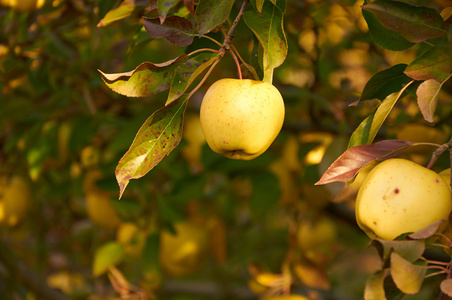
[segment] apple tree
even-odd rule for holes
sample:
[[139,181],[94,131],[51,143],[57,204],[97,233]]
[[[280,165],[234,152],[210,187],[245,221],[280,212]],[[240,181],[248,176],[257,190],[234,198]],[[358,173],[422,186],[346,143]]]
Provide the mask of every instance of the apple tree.
[[[0,103],[0,292],[5,299],[360,299],[445,299],[452,296],[450,263],[452,228],[447,218],[450,208],[450,183],[452,115],[451,94],[452,49],[451,36],[452,7],[449,1],[393,0],[183,0],[57,0],[53,1],[0,1],[0,61],[2,97]],[[232,160],[215,153],[206,141],[200,118],[200,108],[208,88],[223,78],[260,81],[277,89],[284,99],[285,113],[282,129],[266,151],[252,160]],[[422,201],[423,215],[407,225],[422,224],[429,208],[443,204],[438,221],[388,238],[373,228],[368,213],[357,213],[363,196],[375,178],[397,178],[374,184],[371,205],[385,197],[387,189],[401,197],[407,188],[412,196],[401,202]],[[416,164],[413,170],[393,167],[382,177],[376,170],[401,158]],[[435,185],[424,186],[424,175],[442,186],[440,195]],[[256,128],[248,136],[258,135],[266,128]]]

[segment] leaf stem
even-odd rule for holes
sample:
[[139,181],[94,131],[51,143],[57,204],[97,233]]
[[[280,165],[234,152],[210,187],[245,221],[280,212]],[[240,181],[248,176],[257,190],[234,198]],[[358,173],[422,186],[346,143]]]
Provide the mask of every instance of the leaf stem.
[[209,36],[205,35],[201,36],[210,40],[216,44],[221,47],[223,47],[223,44],[222,44],[213,38]]
[[188,100],[204,83],[214,68],[216,66],[223,56],[223,54],[220,54],[220,55],[212,64],[204,76],[195,88],[190,92],[185,100],[185,101],[189,101]]
[[191,56],[200,52],[202,52],[206,51],[218,53],[219,51],[220,50],[216,50],[209,48],[201,48],[203,49],[199,49],[195,50],[192,52],[188,54],[187,55],[187,56]]

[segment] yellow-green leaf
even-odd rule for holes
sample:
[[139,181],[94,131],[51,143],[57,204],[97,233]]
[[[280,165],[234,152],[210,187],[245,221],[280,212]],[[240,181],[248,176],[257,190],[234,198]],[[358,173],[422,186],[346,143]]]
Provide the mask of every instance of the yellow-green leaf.
[[423,266],[416,265],[406,260],[401,256],[395,252],[392,251],[390,260],[391,264],[391,275],[395,284],[396,284],[397,288],[406,294],[414,294],[419,291],[425,277],[426,271],[427,269]]
[[99,276],[107,272],[109,268],[116,265],[121,262],[124,257],[124,250],[123,245],[116,242],[110,242],[105,244],[96,250],[93,263],[93,276]]

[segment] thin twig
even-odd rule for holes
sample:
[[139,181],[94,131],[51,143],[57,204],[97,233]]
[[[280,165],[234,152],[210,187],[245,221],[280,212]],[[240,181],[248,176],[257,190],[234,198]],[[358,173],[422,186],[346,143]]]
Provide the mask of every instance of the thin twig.
[[11,277],[20,282],[28,289],[36,294],[40,298],[48,300],[69,300],[69,297],[57,290],[51,288],[46,284],[45,280],[33,271],[23,262],[18,259],[13,253],[12,249],[9,248],[7,244],[0,240],[0,262],[5,268]]
[[238,14],[236,18],[233,22],[227,34],[224,43],[223,41],[223,46],[225,50],[229,50],[231,41],[232,41],[234,34],[234,33],[239,22],[249,1],[250,0],[244,0],[244,1]]

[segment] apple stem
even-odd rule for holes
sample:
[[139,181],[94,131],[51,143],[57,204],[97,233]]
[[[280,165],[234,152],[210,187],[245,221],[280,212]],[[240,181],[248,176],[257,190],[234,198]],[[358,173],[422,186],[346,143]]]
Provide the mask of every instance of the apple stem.
[[241,69],[240,64],[236,55],[234,52],[235,51],[231,48],[229,52],[230,52],[236,64],[239,78],[240,80],[244,78],[242,78],[242,73]]
[[237,16],[233,22],[232,25],[227,33],[226,34],[223,28],[223,31],[225,35],[225,39],[223,43],[222,48],[225,52],[226,51],[230,52],[237,66],[238,73],[239,79],[242,79],[242,74],[239,61],[234,51],[235,48],[231,45],[231,42],[233,38],[234,34],[234,33],[239,22],[242,17],[249,0],[244,0]]

